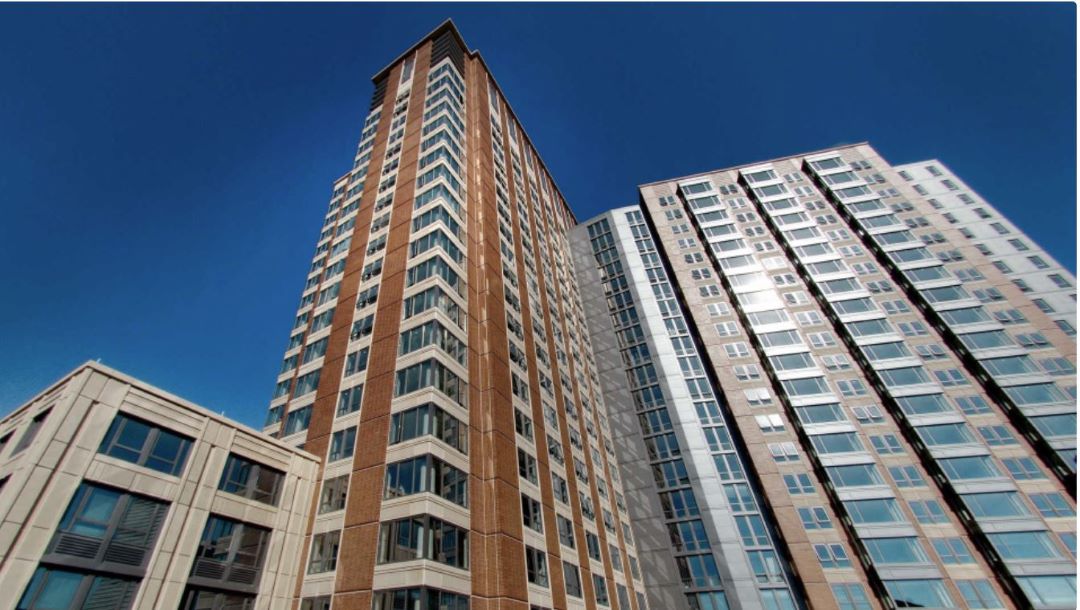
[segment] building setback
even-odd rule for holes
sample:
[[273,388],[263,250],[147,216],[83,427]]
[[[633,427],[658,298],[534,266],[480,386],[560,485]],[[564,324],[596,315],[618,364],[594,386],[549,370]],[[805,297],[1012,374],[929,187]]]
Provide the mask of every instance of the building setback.
[[323,462],[297,594],[302,609],[434,608],[645,608],[640,573],[566,235],[576,221],[478,53],[469,51],[454,26],[447,21],[374,77],[375,91],[351,171],[335,183],[264,431],[320,457]]
[[[940,161],[932,160],[896,166],[897,174],[910,184],[939,214],[926,217],[932,226],[952,225],[1023,292],[1069,336],[1076,336],[1076,277],[956,175]],[[928,243],[941,243],[934,232],[926,236]]]
[[222,609],[250,610],[289,607],[300,567],[295,560],[302,548],[318,465],[317,458],[92,361],[82,366],[0,421],[0,589],[0,609]]
[[611,415],[652,607],[693,608],[1075,607],[1076,343],[1068,333],[949,222],[937,222],[938,209],[869,146],[861,144],[640,186],[640,205],[609,212],[578,226],[570,235],[605,394]]

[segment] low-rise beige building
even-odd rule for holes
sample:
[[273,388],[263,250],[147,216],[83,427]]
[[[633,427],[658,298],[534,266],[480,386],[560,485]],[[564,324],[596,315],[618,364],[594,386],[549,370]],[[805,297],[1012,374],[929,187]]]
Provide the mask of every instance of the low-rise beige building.
[[84,364],[0,421],[0,595],[0,608],[283,609],[291,606],[309,514],[310,500],[319,465],[315,457],[138,380],[91,361]]

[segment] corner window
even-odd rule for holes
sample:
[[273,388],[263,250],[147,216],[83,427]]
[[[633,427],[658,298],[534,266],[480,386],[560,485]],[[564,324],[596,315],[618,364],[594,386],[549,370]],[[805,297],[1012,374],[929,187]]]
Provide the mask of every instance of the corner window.
[[277,506],[278,494],[285,475],[280,471],[235,454],[230,453],[217,489],[271,505]]
[[212,514],[208,519],[200,541],[190,579],[194,584],[207,586],[234,585],[255,590],[272,532],[268,529]]

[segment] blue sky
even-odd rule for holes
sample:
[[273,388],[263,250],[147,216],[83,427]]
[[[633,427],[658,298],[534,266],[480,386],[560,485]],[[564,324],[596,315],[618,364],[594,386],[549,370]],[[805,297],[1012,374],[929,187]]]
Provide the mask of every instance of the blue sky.
[[0,411],[5,413],[84,360],[96,359],[249,424],[261,425],[334,177],[347,171],[371,93],[370,76],[448,16],[454,19],[470,46],[480,50],[580,219],[636,200],[635,184],[867,139],[894,164],[938,157],[1073,270],[1076,256],[1076,8],[1071,4],[873,4],[671,5],[210,5],[0,5],[0,274],[4,298],[0,300]]

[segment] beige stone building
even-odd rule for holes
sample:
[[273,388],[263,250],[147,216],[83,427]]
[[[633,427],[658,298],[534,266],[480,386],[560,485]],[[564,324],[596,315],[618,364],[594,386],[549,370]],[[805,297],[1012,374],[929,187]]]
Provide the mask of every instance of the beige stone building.
[[0,609],[90,608],[101,609],[287,609],[291,605],[318,463],[315,457],[103,365],[87,362],[3,419],[0,429]]

